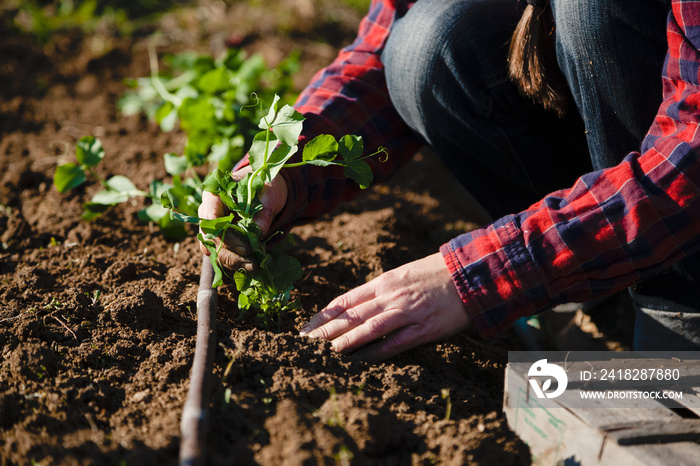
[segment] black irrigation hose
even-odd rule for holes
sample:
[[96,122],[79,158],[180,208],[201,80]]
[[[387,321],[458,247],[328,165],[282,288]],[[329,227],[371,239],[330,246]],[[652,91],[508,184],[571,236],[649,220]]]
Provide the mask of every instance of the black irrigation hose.
[[212,370],[216,346],[216,313],[218,297],[216,289],[212,288],[214,273],[209,257],[203,256],[199,288],[197,298],[197,330],[196,343],[188,393],[184,406],[181,421],[180,466],[202,465],[205,461],[206,455],[206,441],[209,424],[209,398],[211,393],[212,379]]

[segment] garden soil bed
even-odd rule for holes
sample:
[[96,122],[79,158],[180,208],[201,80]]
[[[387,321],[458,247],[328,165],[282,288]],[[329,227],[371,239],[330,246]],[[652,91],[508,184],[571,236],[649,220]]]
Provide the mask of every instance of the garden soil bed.
[[[0,352],[0,464],[174,464],[178,457],[180,417],[187,390],[196,332],[196,297],[200,258],[193,235],[179,244],[165,239],[152,227],[135,218],[142,202],[116,207],[93,223],[81,222],[81,205],[100,188],[91,182],[72,193],[58,194],[51,182],[57,162],[69,160],[79,137],[90,134],[100,137],[108,154],[99,169],[102,175],[126,174],[143,190],[154,178],[165,178],[161,154],[182,149],[182,133],[163,133],[144,117],[121,117],[115,103],[125,89],[123,78],[148,75],[148,54],[137,38],[114,39],[107,50],[95,52],[94,43],[77,33],[58,34],[49,46],[41,47],[28,38],[5,32],[0,39]],[[432,253],[445,241],[474,225],[448,175],[431,155],[419,156],[389,184],[372,188],[361,198],[313,224],[295,228],[295,254],[305,267],[304,279],[298,284],[301,311],[283,318],[279,329],[261,330],[253,318],[238,320],[234,290],[226,285],[221,289],[209,452],[209,464],[528,464],[530,451],[507,427],[501,408],[507,350],[520,349],[511,334],[485,342],[469,331],[444,341],[428,344],[375,366],[331,351],[328,343],[298,337],[298,328],[332,298],[390,269]],[[447,402],[440,394],[448,388],[452,415],[445,421]]]

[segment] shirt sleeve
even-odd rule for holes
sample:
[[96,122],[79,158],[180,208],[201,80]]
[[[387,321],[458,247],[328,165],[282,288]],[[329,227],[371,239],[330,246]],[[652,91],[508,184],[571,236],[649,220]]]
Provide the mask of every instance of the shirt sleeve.
[[[300,146],[320,134],[332,134],[337,138],[347,134],[362,136],[366,155],[381,147],[387,148],[388,157],[373,157],[368,160],[376,182],[387,179],[409,160],[421,145],[421,141],[402,121],[391,102],[387,88],[381,54],[394,21],[407,12],[413,2],[397,0],[373,0],[367,15],[361,21],[357,38],[351,45],[341,50],[333,63],[319,71],[297,99],[295,109],[305,116],[304,128],[300,140]],[[288,185],[288,201],[273,224],[271,231],[310,221],[335,208],[340,202],[352,199],[361,191],[356,183],[344,176],[342,167],[306,166],[281,171]]]
[[582,302],[621,290],[700,249],[700,94],[699,79],[700,49],[700,2],[674,0],[667,24],[668,51],[663,72],[663,102],[639,152],[631,152],[618,166],[584,175],[569,189],[553,193],[519,214],[504,217],[485,228],[459,236],[440,248],[469,315],[482,336],[490,337],[507,328],[520,317],[537,313],[564,302]]

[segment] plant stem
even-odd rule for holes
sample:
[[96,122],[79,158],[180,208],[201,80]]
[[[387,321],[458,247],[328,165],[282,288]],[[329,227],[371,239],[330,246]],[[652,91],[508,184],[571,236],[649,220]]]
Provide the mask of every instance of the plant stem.
[[263,159],[263,163],[250,177],[248,181],[247,192],[246,208],[245,210],[246,214],[250,214],[250,209],[252,205],[252,200],[253,196],[252,191],[252,187],[254,179],[265,169],[267,168],[267,164],[269,156],[269,150],[270,133],[269,129],[266,133],[266,138],[265,149]]
[[[303,161],[301,162],[300,162],[285,164],[281,167],[285,168],[293,168],[302,166],[307,164],[308,163]],[[335,163],[335,165],[339,165],[346,166],[344,165],[339,163]]]
[[90,167],[85,166],[85,168],[103,187],[107,189],[111,189],[107,184],[105,180],[101,177]]
[[193,166],[190,165],[188,168],[189,172],[199,188],[201,188],[203,183],[202,183],[201,179],[197,173]]
[[159,71],[157,57],[155,51],[155,47],[152,43],[148,45],[149,60],[151,71],[151,77],[150,79],[153,86],[156,91],[162,99],[173,104],[177,108],[181,107],[182,101],[178,97],[170,93],[165,87],[159,77]]

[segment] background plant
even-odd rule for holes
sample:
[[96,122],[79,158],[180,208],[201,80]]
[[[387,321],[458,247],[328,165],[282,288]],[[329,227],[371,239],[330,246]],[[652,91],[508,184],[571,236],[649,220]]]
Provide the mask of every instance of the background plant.
[[93,33],[98,29],[106,26],[124,35],[130,35],[141,26],[146,24],[156,16],[172,9],[177,6],[182,6],[193,2],[186,0],[140,0],[136,1],[124,0],[6,0],[0,8],[13,14],[12,24],[20,30],[32,34],[40,43],[48,43],[56,32],[75,29],[79,29],[87,33]]
[[201,200],[202,183],[198,170],[208,173],[215,168],[228,171],[245,155],[244,147],[252,143],[262,111],[256,103],[260,97],[271,99],[279,93],[289,102],[294,98],[291,79],[298,66],[298,54],[292,54],[275,68],[269,68],[259,54],[248,57],[244,51],[230,49],[218,59],[193,53],[184,53],[165,57],[166,73],[160,74],[155,50],[151,48],[151,77],[127,80],[132,89],[120,99],[118,106],[124,115],[144,113],[159,124],[163,131],[183,130],[186,138],[182,155],[167,153],[163,155],[164,166],[171,180],[152,180],[146,191],[138,189],[127,177],[116,175],[104,181],[94,169],[105,156],[101,141],[91,136],[81,138],[76,147],[76,163],[71,162],[58,166],[53,181],[60,193],[80,186],[91,176],[105,188],[84,205],[83,220],[92,220],[106,212],[110,207],[136,197],[147,198],[148,205],[138,213],[139,219],[156,223],[166,237],[182,240],[187,234],[184,223],[172,217],[159,201],[165,192],[175,208],[186,215],[195,216]]

